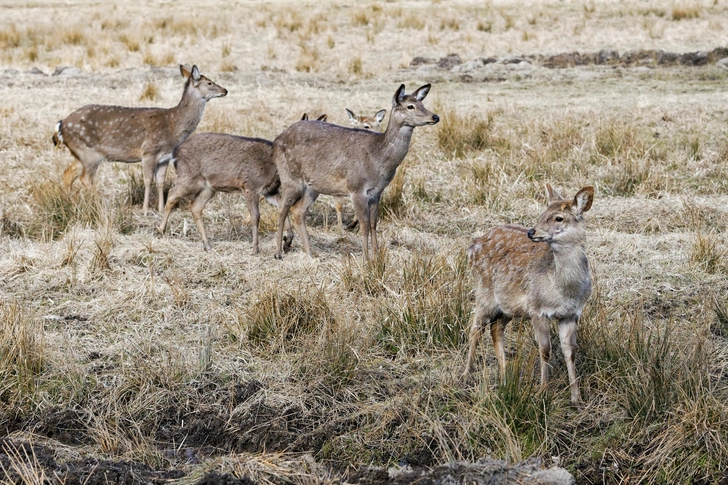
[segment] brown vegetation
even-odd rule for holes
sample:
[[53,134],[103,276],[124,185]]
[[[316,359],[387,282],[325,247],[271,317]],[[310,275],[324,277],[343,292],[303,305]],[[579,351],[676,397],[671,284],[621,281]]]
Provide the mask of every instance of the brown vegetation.
[[[149,6],[122,2],[106,8],[31,5],[7,7],[0,18],[0,184],[0,434],[0,481],[36,484],[51,476],[70,484],[181,479],[191,484],[210,477],[267,483],[389,479],[385,468],[406,465],[442,470],[446,463],[490,457],[515,462],[532,457],[567,468],[580,483],[719,483],[727,479],[728,347],[728,146],[721,97],[728,74],[711,63],[563,64],[560,70],[501,63],[493,76],[475,79],[429,65],[407,69],[415,56],[439,59],[458,52],[462,60],[560,52],[638,51],[712,52],[725,29],[726,7],[722,2],[542,2],[537,12],[519,5],[464,0],[449,2],[367,2],[350,6],[286,2],[197,9],[189,2]],[[196,63],[231,92],[207,108],[198,129],[273,139],[303,113],[328,113],[331,122],[348,125],[344,108],[369,113],[390,105],[396,86],[433,83],[428,105],[443,118],[437,126],[415,131],[410,151],[383,197],[380,254],[363,264],[359,234],[328,229],[335,209],[318,201],[307,218],[317,259],[304,255],[297,239],[283,262],[274,261],[276,209],[262,204],[260,256],[249,255],[252,234],[242,196],[225,194],[206,205],[205,222],[216,248],[203,253],[188,211],[173,212],[168,237],[156,236],[157,215],[142,216],[143,185],[139,165],[101,164],[94,190],[61,191],[60,176],[73,157],[49,143],[56,121],[86,103],[131,106],[173,106],[181,95],[176,62]],[[544,182],[568,193],[593,184],[596,198],[587,220],[587,252],[595,288],[579,323],[577,364],[584,410],[570,409],[566,366],[556,343],[549,386],[539,390],[539,358],[529,325],[513,321],[506,336],[507,379],[501,384],[492,350],[483,344],[474,357],[479,372],[469,384],[459,381],[474,298],[464,250],[489,227],[510,223],[533,225],[544,206]],[[81,74],[51,76],[57,66],[80,67]],[[155,101],[139,98],[149,85],[157,88]]]

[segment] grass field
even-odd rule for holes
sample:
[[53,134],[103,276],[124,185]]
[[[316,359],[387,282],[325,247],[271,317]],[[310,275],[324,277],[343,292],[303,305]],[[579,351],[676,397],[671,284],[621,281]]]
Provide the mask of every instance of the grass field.
[[[723,483],[728,481],[728,127],[727,73],[712,55],[694,65],[657,63],[660,53],[713,52],[728,33],[728,2],[716,1],[507,1],[255,2],[181,2],[0,2],[0,385],[0,469],[3,483],[104,483],[98,472],[118,473],[118,483],[140,481],[195,483],[212,473],[265,483],[338,483],[366,465],[433,468],[454,461],[476,462],[482,456],[514,463],[533,458],[568,469],[579,483]],[[401,82],[411,91],[427,82],[434,84],[424,106],[441,116],[439,125],[416,128],[408,156],[384,196],[379,229],[385,248],[373,264],[363,264],[359,232],[338,232],[332,198],[320,197],[307,219],[315,258],[303,254],[298,236],[282,261],[274,261],[276,209],[262,201],[261,255],[252,255],[251,231],[242,196],[218,194],[208,205],[204,215],[213,250],[205,253],[187,207],[174,211],[166,237],[156,235],[160,214],[141,215],[141,165],[104,163],[96,176],[97,191],[62,192],[60,176],[73,157],[50,143],[55,123],[86,103],[172,107],[182,94],[178,64],[197,64],[202,73],[229,90],[228,96],[210,101],[197,131],[216,131],[272,139],[305,112],[347,125],[346,108],[370,115],[386,107]],[[567,377],[555,330],[550,386],[538,389],[538,353],[527,321],[509,325],[510,379],[501,385],[489,339],[482,343],[473,379],[461,381],[472,302],[472,282],[465,255],[471,239],[504,222],[532,225],[544,209],[546,181],[571,197],[584,185],[595,186],[594,206],[587,214],[588,252],[595,288],[579,326],[577,365],[585,408],[570,408]],[[621,58],[600,64],[547,68],[533,56],[617,51]],[[439,61],[454,53],[463,61],[450,69]],[[626,62],[628,52],[639,53],[640,62]]]

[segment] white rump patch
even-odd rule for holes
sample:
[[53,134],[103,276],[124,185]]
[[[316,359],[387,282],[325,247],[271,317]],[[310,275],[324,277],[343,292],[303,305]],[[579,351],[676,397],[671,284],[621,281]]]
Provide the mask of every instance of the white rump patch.
[[65,143],[61,129],[62,125],[62,121],[58,121],[55,127],[58,139],[61,144],[65,144]]

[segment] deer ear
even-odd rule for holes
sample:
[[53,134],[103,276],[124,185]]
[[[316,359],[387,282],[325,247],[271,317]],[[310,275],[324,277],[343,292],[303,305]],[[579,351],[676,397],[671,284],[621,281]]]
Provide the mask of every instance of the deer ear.
[[594,192],[594,188],[591,186],[586,186],[579,191],[575,196],[572,204],[577,216],[587,211],[591,208],[593,200]]
[[548,183],[545,184],[547,195],[549,205],[550,204],[556,201],[564,200],[563,196],[555,189]]
[[414,97],[419,101],[423,101],[429,92],[431,87],[431,84],[427,84],[423,86],[422,86],[416,90],[413,94]]
[[305,121],[309,119],[308,114],[306,113],[304,113],[301,119],[301,121]]
[[355,113],[350,110],[347,108],[346,110],[349,120],[353,123],[357,121]]
[[381,123],[383,120],[386,114],[386,109],[382,109],[375,114],[375,120],[379,123]]
[[402,84],[401,85],[396,92],[393,98],[393,107],[395,107],[404,99],[405,93],[405,86],[406,85]]
[[317,121],[320,121],[325,122],[327,119],[327,114],[323,114],[317,118]]
[[179,66],[181,75],[186,79],[190,77],[191,73],[189,68],[183,65],[181,65]]
[[199,82],[201,75],[197,66],[195,65],[193,65],[191,73],[191,76],[194,82]]

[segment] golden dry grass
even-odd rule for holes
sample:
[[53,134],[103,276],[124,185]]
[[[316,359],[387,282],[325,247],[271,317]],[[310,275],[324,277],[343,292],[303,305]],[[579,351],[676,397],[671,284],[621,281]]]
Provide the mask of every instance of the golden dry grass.
[[[719,482],[728,463],[726,420],[728,341],[728,244],[728,152],[722,94],[728,75],[716,67],[592,67],[522,71],[503,67],[499,82],[481,82],[444,71],[404,69],[415,55],[437,59],[456,52],[465,61],[491,56],[617,49],[711,50],[727,27],[723,3],[601,2],[538,2],[532,6],[462,0],[453,2],[367,2],[346,8],[339,4],[255,3],[200,9],[190,2],[149,6],[123,1],[103,10],[83,2],[72,7],[4,5],[0,23],[0,137],[0,324],[0,429],[49,437],[81,456],[136,461],[155,467],[185,469],[190,483],[211,469],[273,482],[297,467],[318,478],[369,463],[386,466],[404,462],[426,466],[490,456],[511,460],[555,457],[584,483],[600,480],[657,483]],[[411,150],[384,197],[380,227],[384,248],[373,264],[362,263],[359,234],[338,232],[330,199],[313,205],[308,224],[316,259],[302,255],[298,237],[282,262],[273,261],[276,209],[262,201],[261,256],[251,256],[251,232],[240,194],[219,194],[207,206],[204,217],[215,250],[205,253],[188,210],[174,211],[166,237],[156,236],[159,215],[141,216],[139,166],[104,163],[97,174],[97,192],[63,193],[58,182],[72,155],[50,143],[54,123],[85,103],[172,107],[183,89],[176,62],[193,63],[231,93],[208,104],[199,129],[272,139],[303,113],[327,113],[331,122],[348,125],[344,108],[364,113],[388,108],[396,88],[434,82],[425,104],[442,117],[440,125],[415,129]],[[586,409],[569,410],[565,367],[555,345],[553,384],[540,393],[534,370],[538,362],[527,323],[511,326],[509,347],[521,349],[505,385],[498,384],[490,345],[483,343],[474,381],[459,382],[473,287],[463,254],[471,239],[497,223],[533,223],[543,208],[545,181],[570,194],[587,183],[596,186],[595,204],[588,214],[588,251],[597,288],[581,322],[578,362]],[[43,466],[7,447],[17,470],[42,480]],[[28,72],[34,66],[49,74],[63,64],[81,67],[78,77],[46,76]]]

